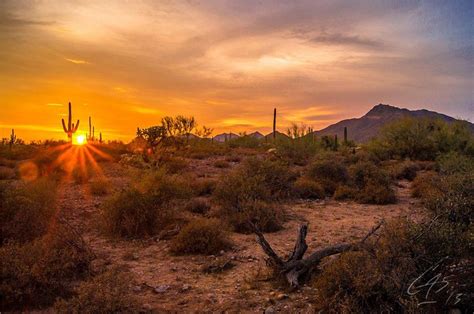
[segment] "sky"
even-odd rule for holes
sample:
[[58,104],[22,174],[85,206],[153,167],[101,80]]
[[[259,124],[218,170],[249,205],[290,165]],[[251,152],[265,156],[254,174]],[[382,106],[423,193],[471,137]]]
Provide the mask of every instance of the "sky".
[[237,0],[89,1],[42,1],[2,0],[0,4],[0,137],[7,137],[13,127],[19,137],[28,140],[52,138],[65,139],[60,120],[67,115],[67,102],[72,102],[74,120],[80,119],[79,133],[87,132],[87,120],[91,115],[97,132],[101,131],[105,139],[131,140],[137,127],[157,126],[163,116],[179,114],[196,117],[198,124],[214,128],[214,133],[253,131],[269,132],[272,126],[273,108],[278,110],[277,127],[282,131],[294,121],[319,129],[343,119],[362,116],[376,104],[383,103],[411,109],[429,109],[472,121],[474,117],[473,18],[474,1],[356,1],[336,0],[280,1]]

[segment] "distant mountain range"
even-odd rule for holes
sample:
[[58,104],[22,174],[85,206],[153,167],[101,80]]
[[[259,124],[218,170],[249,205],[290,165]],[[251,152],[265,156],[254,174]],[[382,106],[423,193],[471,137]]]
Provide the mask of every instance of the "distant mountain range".
[[[317,136],[329,135],[333,136],[337,134],[339,138],[343,138],[344,127],[347,127],[348,131],[348,139],[357,142],[366,142],[377,136],[383,126],[403,117],[426,118],[439,119],[451,123],[459,120],[443,114],[423,109],[421,110],[410,110],[396,107],[384,104],[375,105],[367,114],[359,118],[354,118],[340,121],[314,133]],[[471,129],[474,133],[474,124],[468,122]]]
[[[379,104],[374,107],[362,117],[343,120],[318,131],[312,133],[318,137],[327,135],[332,136],[337,135],[342,140],[344,133],[344,127],[348,128],[348,139],[360,143],[364,143],[377,136],[383,126],[404,117],[439,119],[446,122],[451,123],[459,120],[443,114],[423,109],[421,110],[410,110],[389,105],[383,104]],[[235,139],[241,136],[234,133],[223,133],[212,137],[215,142],[224,142],[231,139]],[[269,138],[273,138],[273,132],[265,135],[257,131],[246,135],[258,139]],[[276,138],[287,138],[288,136],[282,132],[276,131]],[[467,122],[472,131],[474,132],[474,124]]]

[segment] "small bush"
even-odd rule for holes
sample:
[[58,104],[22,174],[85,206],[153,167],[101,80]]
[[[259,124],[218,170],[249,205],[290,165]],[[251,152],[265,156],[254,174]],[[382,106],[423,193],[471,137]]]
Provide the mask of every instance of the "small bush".
[[197,179],[192,181],[191,187],[193,190],[195,195],[200,196],[204,196],[211,195],[215,189],[217,184],[217,180],[211,179],[203,178],[201,179]]
[[6,167],[0,166],[0,180],[7,180],[14,179],[16,176],[15,172],[13,169]]
[[214,167],[219,168],[229,168],[230,166],[229,162],[228,162],[224,160],[218,160],[214,162]]
[[357,190],[349,186],[345,185],[339,185],[336,190],[334,194],[334,199],[339,200],[346,200],[355,198],[355,195],[357,195]]
[[89,249],[75,231],[71,227],[60,224],[55,224],[46,235],[42,238],[26,244],[19,244],[9,243],[0,248],[0,258],[2,265],[0,279],[0,295],[2,296],[1,309],[6,311],[15,310],[23,310],[27,308],[39,308],[51,305],[57,297],[68,297],[71,293],[70,289],[72,281],[83,278],[88,274],[93,255]]
[[152,236],[162,229],[169,221],[173,215],[171,211],[163,208],[155,202],[152,196],[143,193],[136,189],[132,188],[118,193],[108,200],[103,206],[101,214],[101,219],[103,228],[106,233],[113,236],[136,238],[142,238]]
[[[314,286],[318,292],[316,302],[318,311],[327,312],[349,313],[356,312],[372,313],[387,312],[445,312],[456,301],[448,299],[452,288],[457,293],[468,293],[469,285],[464,284],[466,276],[469,276],[469,270],[458,266],[464,258],[469,255],[469,243],[466,233],[461,233],[443,223],[436,222],[419,225],[406,221],[396,221],[388,224],[381,234],[379,238],[368,242],[364,250],[343,253],[340,257],[326,264],[314,282]],[[446,278],[451,289],[442,289],[425,297],[434,286],[429,285],[430,278],[436,278],[438,272],[442,278]],[[423,278],[421,282],[429,284],[424,286],[418,285],[419,293],[410,296],[407,292],[411,283],[437,264],[441,264]],[[469,298],[464,298],[456,306],[462,309],[469,305]],[[417,307],[419,303],[428,300],[437,301],[432,304],[427,304]]]
[[415,179],[416,176],[418,171],[421,170],[419,164],[415,162],[409,161],[404,161],[394,166],[392,170],[394,178],[399,180],[404,179],[411,181]]
[[208,212],[211,206],[208,200],[204,198],[194,198],[188,202],[185,208],[185,210],[193,213],[204,214]]
[[325,193],[324,189],[321,184],[311,179],[304,177],[299,177],[295,182],[293,186],[294,194],[298,197],[305,199],[322,199],[325,197]]
[[188,163],[185,159],[181,158],[169,158],[167,159],[161,163],[163,167],[167,170],[167,172],[171,174],[175,174],[183,172],[184,170],[188,168]]
[[89,169],[85,169],[78,167],[77,167],[72,171],[72,175],[73,181],[77,184],[83,184],[87,183],[91,179],[92,175]]
[[193,220],[183,227],[172,243],[172,251],[177,254],[215,254],[230,247],[231,246],[228,234],[222,226],[221,220],[215,219],[208,219],[200,218]]
[[417,176],[413,181],[411,189],[413,190],[411,192],[413,197],[424,198],[428,198],[433,197],[440,194],[441,192],[439,189],[439,183],[440,177],[436,172],[432,171],[424,172],[417,175]]
[[358,192],[354,196],[358,202],[370,204],[388,204],[396,202],[396,196],[392,186],[390,175],[385,171],[371,162],[362,162],[357,163],[350,168],[351,181]]
[[11,240],[22,243],[32,240],[45,234],[50,224],[50,222],[55,210],[56,190],[56,184],[52,181],[44,178],[39,180],[27,183],[23,182],[14,186],[0,185],[0,245],[7,240]]
[[336,155],[331,154],[329,155],[324,155],[310,164],[308,171],[308,176],[313,179],[321,183],[325,190],[328,195],[333,195],[339,184],[347,181],[349,179],[347,169],[342,159]]
[[92,181],[91,181],[89,185],[89,190],[92,195],[99,196],[103,196],[108,194],[110,189],[110,185],[108,181],[104,179],[100,179]]
[[136,313],[140,311],[139,303],[136,298],[132,296],[129,290],[130,276],[117,270],[111,270],[97,276],[87,281],[81,283],[76,290],[76,295],[69,299],[59,299],[54,305],[54,311],[60,313]]
[[241,157],[237,155],[232,155],[228,156],[224,159],[228,162],[239,163],[241,161]]
[[284,210],[271,203],[259,200],[249,201],[242,203],[242,209],[238,211],[232,210],[221,209],[220,213],[223,218],[229,225],[233,226],[236,232],[245,233],[250,233],[254,231],[254,227],[256,227],[263,232],[274,232],[282,229],[284,220]]

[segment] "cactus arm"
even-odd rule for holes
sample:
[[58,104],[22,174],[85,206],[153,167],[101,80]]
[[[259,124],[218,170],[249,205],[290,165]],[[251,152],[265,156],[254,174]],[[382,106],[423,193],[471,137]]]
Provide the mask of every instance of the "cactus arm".
[[69,101],[68,112],[69,110],[68,117],[68,129],[69,131],[73,129],[71,128],[72,118],[72,111],[71,104]]
[[62,123],[63,129],[65,133],[68,133],[68,131],[66,127],[64,119],[62,119]]
[[73,130],[73,132],[76,132],[78,128],[80,122],[81,121],[77,120],[75,127]]

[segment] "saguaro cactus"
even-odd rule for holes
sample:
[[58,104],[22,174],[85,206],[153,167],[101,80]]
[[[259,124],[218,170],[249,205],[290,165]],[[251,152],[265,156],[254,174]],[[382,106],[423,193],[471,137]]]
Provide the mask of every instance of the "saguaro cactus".
[[334,142],[334,146],[335,150],[338,150],[338,138],[336,133],[335,135]]
[[274,108],[273,121],[273,137],[274,141],[276,137],[276,110],[278,109]]
[[94,141],[95,139],[95,128],[93,125],[92,130],[92,139],[90,140]]
[[344,143],[347,144],[348,140],[348,138],[347,127],[344,127]]
[[64,119],[62,119],[62,125],[65,133],[67,134],[69,141],[72,141],[72,135],[77,131],[79,124],[80,121],[78,119],[76,124],[72,123],[72,111],[71,104],[69,101],[69,106],[68,123],[67,128]]
[[12,129],[10,137],[9,146],[10,144],[10,150],[15,143],[17,139],[17,137],[16,137],[14,129]]
[[102,134],[100,131],[99,136],[99,143],[103,144],[101,143],[103,143]]
[[89,127],[88,140],[92,140],[92,123],[90,115],[89,117]]

